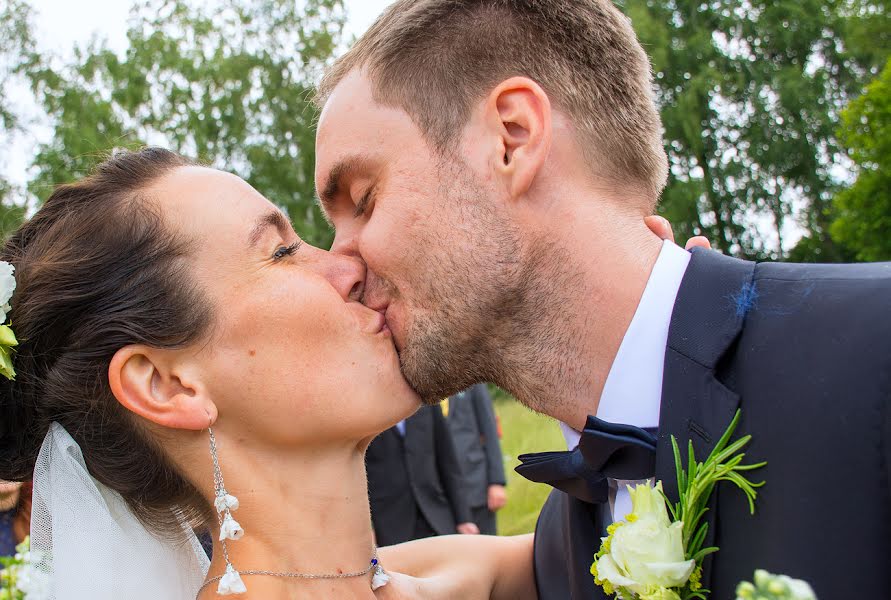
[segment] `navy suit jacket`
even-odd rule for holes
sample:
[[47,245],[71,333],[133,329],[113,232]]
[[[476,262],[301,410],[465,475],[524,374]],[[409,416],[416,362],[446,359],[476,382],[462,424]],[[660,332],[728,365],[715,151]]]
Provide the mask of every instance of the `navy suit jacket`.
[[[753,480],[766,480],[751,516],[744,496],[733,484],[719,483],[706,516],[711,528],[705,545],[720,546],[719,552],[705,559],[703,582],[716,600],[733,599],[738,581],[751,579],[756,567],[809,581],[820,600],[886,597],[891,586],[891,263],[840,265],[757,264],[726,257],[711,251],[695,250],[679,291],[672,316],[666,353],[655,472],[670,499],[676,500],[677,490],[670,434],[684,447],[690,439],[700,461],[710,452],[739,408],[743,412],[735,437],[752,434],[745,462],[769,461],[766,467],[750,474]],[[549,497],[537,525],[535,564],[539,595],[543,600],[605,598],[588,571],[608,520],[608,507],[587,504],[556,490]]]
[[417,412],[406,420],[404,437],[395,426],[380,434],[370,445],[366,454],[366,463],[372,519],[379,546],[391,545],[412,540],[416,519],[421,514],[438,535],[455,534],[457,524],[472,521],[470,509],[463,495],[461,468],[456,456],[453,442],[439,406],[422,406]]

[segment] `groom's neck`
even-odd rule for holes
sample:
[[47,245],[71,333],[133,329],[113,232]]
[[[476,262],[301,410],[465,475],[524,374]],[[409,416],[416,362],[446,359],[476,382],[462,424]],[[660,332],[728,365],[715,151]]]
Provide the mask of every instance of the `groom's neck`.
[[529,303],[538,307],[540,318],[535,319],[541,330],[530,333],[515,332],[514,338],[525,337],[529,341],[522,351],[512,351],[506,358],[505,378],[500,383],[531,408],[549,415],[577,429],[582,429],[588,415],[596,414],[603,388],[617,353],[642,296],[663,243],[644,225],[643,216],[604,207],[603,202],[575,202],[560,220],[551,219],[541,236],[548,244],[537,244],[537,252],[546,246],[548,254],[532,279],[539,281],[539,290],[532,290],[532,295],[540,296],[539,301],[533,300]]

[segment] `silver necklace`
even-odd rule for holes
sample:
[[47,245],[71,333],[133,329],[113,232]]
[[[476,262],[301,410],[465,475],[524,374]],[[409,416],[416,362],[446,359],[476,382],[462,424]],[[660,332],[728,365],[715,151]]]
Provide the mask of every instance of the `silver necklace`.
[[[343,579],[360,577],[375,571],[375,577],[380,577],[386,575],[379,561],[376,546],[372,558],[368,567],[360,571],[348,573],[311,574],[296,572],[281,572],[265,570],[238,570],[239,575],[255,575],[308,580],[324,580]],[[196,597],[200,596],[201,592],[209,585],[220,580],[224,575],[219,575],[209,579],[204,582],[197,592]],[[227,551],[225,541],[222,545],[224,552],[227,556]]]
[[214,471],[215,500],[214,505],[220,525],[220,537],[221,547],[227,570],[224,574],[207,579],[198,590],[196,599],[210,583],[219,582],[217,595],[241,594],[247,591],[241,579],[241,575],[251,575],[310,580],[327,580],[355,578],[374,572],[370,583],[372,591],[387,584],[390,578],[381,565],[378,556],[378,548],[374,546],[369,566],[360,571],[348,573],[312,574],[296,572],[283,572],[267,570],[236,570],[232,564],[228,552],[227,539],[238,540],[245,534],[240,525],[232,517],[231,512],[238,509],[239,501],[226,490],[219,462],[215,436],[212,429],[208,427],[210,447]]

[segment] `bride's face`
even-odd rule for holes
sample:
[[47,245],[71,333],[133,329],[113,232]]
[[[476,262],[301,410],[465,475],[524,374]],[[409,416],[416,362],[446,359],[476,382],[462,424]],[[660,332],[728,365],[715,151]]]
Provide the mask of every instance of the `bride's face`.
[[365,276],[365,265],[355,258],[338,256],[302,243],[281,211],[239,177],[207,168],[183,167],[158,182],[150,196],[158,202],[167,222],[196,242],[189,255],[193,278],[209,297],[215,311],[210,339],[195,347],[195,363],[201,370],[200,379],[217,407],[220,424],[225,420],[230,430],[237,420],[237,431],[271,445],[286,443],[322,443],[365,439],[378,433],[415,411],[419,401],[401,375],[398,358],[383,316],[358,302]]

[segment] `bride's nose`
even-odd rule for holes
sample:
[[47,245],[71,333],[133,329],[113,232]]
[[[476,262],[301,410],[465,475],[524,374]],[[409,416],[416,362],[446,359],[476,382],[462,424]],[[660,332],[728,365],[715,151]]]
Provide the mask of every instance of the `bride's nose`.
[[362,297],[366,276],[366,267],[364,262],[358,257],[332,253],[324,250],[313,248],[316,253],[317,265],[319,271],[339,293],[343,299],[357,301]]

